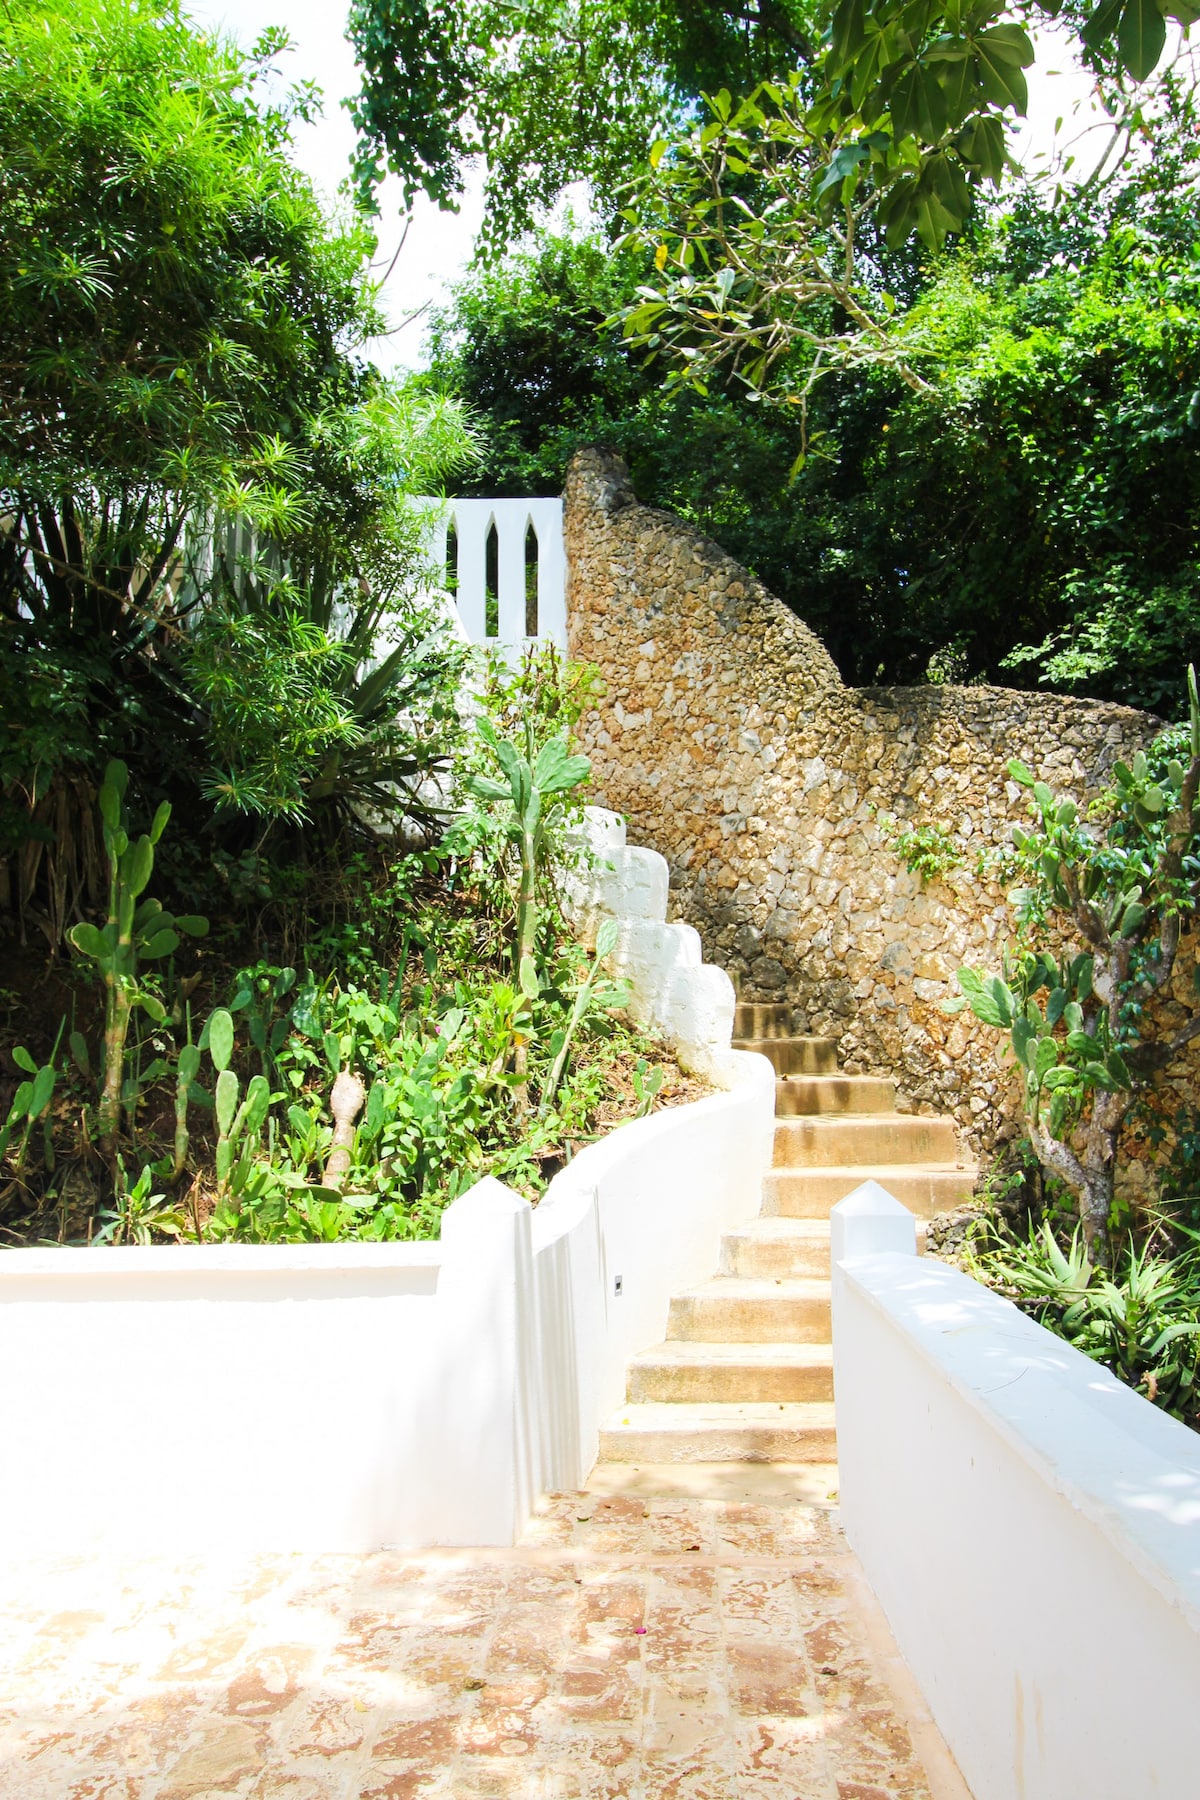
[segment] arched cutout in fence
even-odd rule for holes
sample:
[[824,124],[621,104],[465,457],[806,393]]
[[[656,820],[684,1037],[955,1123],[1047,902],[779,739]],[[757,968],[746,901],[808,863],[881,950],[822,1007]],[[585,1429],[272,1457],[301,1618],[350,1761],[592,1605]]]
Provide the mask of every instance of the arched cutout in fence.
[[566,648],[565,566],[561,499],[548,497],[440,500],[432,497],[417,502],[432,513],[430,545],[437,565],[445,567],[445,582],[438,589],[451,595],[462,632],[469,641],[517,651],[530,642],[554,642],[561,650]]
[[499,567],[500,559],[499,536],[494,518],[489,526],[485,544],[485,637],[492,641],[499,637],[500,596],[499,592],[500,580]]
[[531,517],[526,528],[524,544],[525,578],[524,595],[524,630],[526,638],[536,638],[538,634],[538,577],[539,551],[538,536]]

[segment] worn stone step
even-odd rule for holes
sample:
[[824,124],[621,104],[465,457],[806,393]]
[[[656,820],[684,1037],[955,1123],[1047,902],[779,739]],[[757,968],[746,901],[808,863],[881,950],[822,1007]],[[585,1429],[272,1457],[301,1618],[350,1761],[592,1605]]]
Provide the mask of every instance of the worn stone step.
[[776,1084],[776,1116],[780,1117],[810,1115],[885,1114],[894,1109],[895,1085],[891,1080],[875,1077],[800,1074],[780,1077]]
[[764,1218],[826,1221],[833,1206],[866,1181],[875,1181],[920,1218],[930,1218],[971,1198],[978,1172],[972,1164],[938,1163],[930,1164],[852,1165],[797,1169],[774,1169],[764,1177],[762,1210]]
[[739,1002],[735,1008],[734,1039],[777,1039],[791,1035],[791,1021],[793,1009],[790,1003]]
[[957,1163],[959,1156],[956,1126],[953,1118],[884,1113],[846,1117],[809,1116],[778,1119],[776,1123],[773,1160],[776,1168],[842,1167],[856,1164]]
[[832,1347],[828,1344],[743,1344],[684,1342],[667,1342],[634,1358],[629,1365],[627,1395],[629,1403],[786,1403],[833,1400]]
[[793,1036],[735,1038],[732,1045],[735,1049],[763,1054],[770,1060],[779,1075],[828,1075],[837,1073],[837,1042],[829,1037]]
[[673,1341],[744,1343],[822,1343],[831,1340],[829,1279],[806,1278],[766,1281],[720,1277],[671,1298],[667,1335]]
[[721,1275],[751,1279],[788,1279],[806,1277],[822,1278],[829,1276],[830,1232],[827,1220],[814,1218],[760,1217],[737,1229],[723,1234],[719,1270]]
[[828,1462],[836,1456],[834,1409],[831,1402],[723,1405],[654,1403],[626,1405],[600,1432],[600,1460],[621,1463],[792,1462]]

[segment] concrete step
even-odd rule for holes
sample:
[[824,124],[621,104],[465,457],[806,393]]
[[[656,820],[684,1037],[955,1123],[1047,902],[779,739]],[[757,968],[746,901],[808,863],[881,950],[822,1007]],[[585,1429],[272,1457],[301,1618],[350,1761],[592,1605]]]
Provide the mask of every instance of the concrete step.
[[875,1077],[797,1074],[780,1077],[776,1084],[776,1117],[812,1115],[878,1115],[893,1111],[895,1100],[895,1085],[891,1080]]
[[618,1412],[600,1432],[600,1461],[623,1463],[695,1463],[718,1462],[773,1463],[829,1462],[836,1456],[834,1409],[830,1402],[770,1404],[630,1404]]
[[810,1278],[764,1281],[719,1277],[671,1298],[667,1335],[670,1340],[712,1343],[827,1343],[831,1339],[829,1279]]
[[830,1038],[803,1036],[733,1038],[733,1048],[765,1055],[772,1063],[779,1075],[831,1075],[837,1073],[837,1041]]
[[634,1358],[629,1366],[627,1396],[630,1403],[790,1403],[833,1400],[832,1347],[828,1344],[748,1344],[667,1342]]
[[786,1038],[791,1034],[792,1007],[790,1003],[773,1003],[739,1002],[735,1008],[734,1039]]
[[744,1227],[725,1233],[721,1245],[719,1272],[723,1276],[776,1280],[811,1276],[820,1278],[829,1276],[830,1233],[827,1221],[822,1219],[777,1217],[759,1217]]
[[764,1176],[762,1217],[801,1220],[827,1220],[832,1207],[864,1182],[874,1180],[920,1218],[929,1218],[970,1198],[977,1176],[977,1169],[969,1163],[934,1163],[930,1164],[850,1165],[805,1169],[775,1169]]
[[911,1163],[957,1163],[959,1156],[956,1126],[952,1118],[883,1113],[840,1117],[795,1117],[776,1120],[773,1162],[776,1168],[846,1167],[857,1164],[888,1165]]

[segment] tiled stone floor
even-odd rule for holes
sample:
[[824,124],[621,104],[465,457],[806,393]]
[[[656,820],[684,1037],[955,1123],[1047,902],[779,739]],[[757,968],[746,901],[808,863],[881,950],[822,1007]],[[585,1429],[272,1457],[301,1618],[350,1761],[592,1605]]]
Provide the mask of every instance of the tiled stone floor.
[[275,1556],[243,1562],[55,1562],[5,1568],[0,1616],[0,1793],[4,1800],[202,1800],[208,1796],[268,1796],[275,1800],[858,1800],[939,1800],[963,1793],[941,1767],[939,1741],[918,1707],[887,1689],[887,1647],[869,1616],[828,1500],[640,1493],[633,1490],[553,1497],[519,1549],[341,1557]]

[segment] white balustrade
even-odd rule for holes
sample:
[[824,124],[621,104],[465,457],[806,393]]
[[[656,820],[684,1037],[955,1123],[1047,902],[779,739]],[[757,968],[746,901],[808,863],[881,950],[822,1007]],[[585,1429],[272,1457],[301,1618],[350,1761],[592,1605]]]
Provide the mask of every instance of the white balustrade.
[[[416,502],[431,512],[429,551],[436,568],[446,568],[446,586],[453,593],[462,630],[471,642],[517,652],[531,644],[551,642],[564,651],[566,647],[565,557],[561,498],[451,498],[444,500],[429,498]],[[535,568],[536,617],[527,613],[529,568]],[[495,530],[494,585],[489,593],[489,538]],[[448,566],[451,530],[454,535],[453,566]],[[527,559],[527,540],[532,532],[534,555]]]

